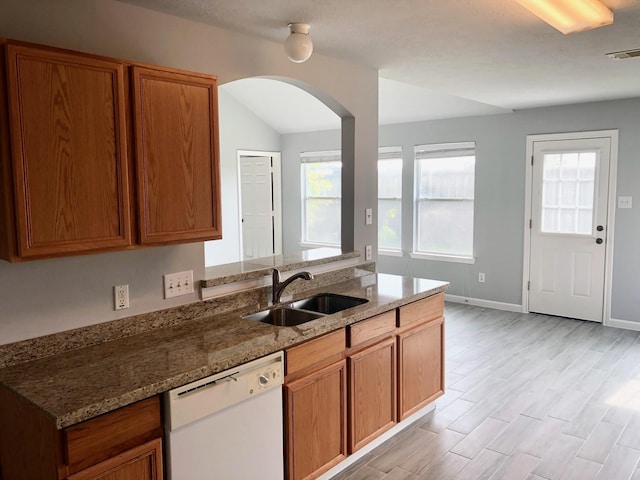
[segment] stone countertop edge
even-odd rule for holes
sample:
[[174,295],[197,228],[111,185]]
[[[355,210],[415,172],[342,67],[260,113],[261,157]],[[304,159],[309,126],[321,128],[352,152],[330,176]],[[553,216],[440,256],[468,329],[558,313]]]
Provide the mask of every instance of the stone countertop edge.
[[250,280],[270,275],[274,267],[283,272],[316,266],[334,262],[358,258],[360,257],[360,252],[342,252],[338,249],[330,248],[321,248],[312,250],[303,251],[295,254],[282,255],[262,258],[223,265],[209,267],[205,267],[205,279],[200,281],[201,288],[209,288],[229,283]]
[[252,311],[246,308],[174,326],[170,326],[37,360],[0,369],[0,383],[40,409],[50,418],[59,430],[144,399],[333,331],[354,323],[444,291],[450,283],[432,280],[384,274],[372,274],[320,288],[318,292],[306,291],[301,296],[309,296],[315,293],[336,293],[369,298],[368,303],[294,327],[278,327],[240,318]]

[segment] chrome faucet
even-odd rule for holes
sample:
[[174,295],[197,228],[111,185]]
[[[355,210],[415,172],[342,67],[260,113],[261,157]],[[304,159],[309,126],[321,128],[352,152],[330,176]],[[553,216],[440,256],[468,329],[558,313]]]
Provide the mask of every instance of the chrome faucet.
[[274,268],[272,274],[272,303],[275,304],[280,302],[280,298],[284,289],[291,283],[295,280],[299,278],[303,278],[306,280],[311,280],[314,278],[312,274],[306,271],[297,273],[293,275],[284,281],[280,282],[280,271],[276,268]]

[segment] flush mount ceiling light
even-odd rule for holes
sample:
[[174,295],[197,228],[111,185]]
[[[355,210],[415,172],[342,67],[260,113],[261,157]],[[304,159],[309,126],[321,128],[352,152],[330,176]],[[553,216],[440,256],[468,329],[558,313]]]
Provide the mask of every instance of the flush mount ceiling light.
[[284,46],[288,59],[295,63],[303,63],[310,57],[313,51],[313,44],[309,35],[310,25],[305,23],[289,23],[290,35],[286,40]]
[[613,23],[613,12],[597,0],[515,0],[543,20],[564,34],[568,34],[608,25]]

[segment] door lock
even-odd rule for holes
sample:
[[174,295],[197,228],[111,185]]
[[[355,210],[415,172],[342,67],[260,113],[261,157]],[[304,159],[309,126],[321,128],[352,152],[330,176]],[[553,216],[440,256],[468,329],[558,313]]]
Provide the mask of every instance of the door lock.
[[597,244],[601,244],[603,243],[603,239],[601,238],[597,238],[596,241]]

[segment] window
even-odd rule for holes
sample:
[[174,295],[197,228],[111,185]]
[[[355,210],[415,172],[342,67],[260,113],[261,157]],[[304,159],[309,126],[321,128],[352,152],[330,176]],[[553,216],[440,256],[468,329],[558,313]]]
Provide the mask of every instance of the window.
[[402,149],[398,147],[380,147],[378,161],[378,236],[379,250],[401,252],[401,228],[402,176]]
[[475,142],[415,146],[416,183],[415,228],[414,252],[420,254],[429,254],[453,257],[473,257],[474,184],[475,172]]
[[331,151],[329,152],[306,152],[301,154],[302,202],[302,241],[307,243],[331,245],[341,245],[341,158],[340,151]]

